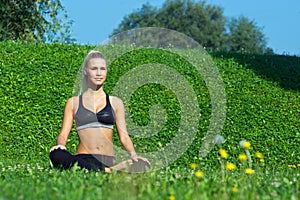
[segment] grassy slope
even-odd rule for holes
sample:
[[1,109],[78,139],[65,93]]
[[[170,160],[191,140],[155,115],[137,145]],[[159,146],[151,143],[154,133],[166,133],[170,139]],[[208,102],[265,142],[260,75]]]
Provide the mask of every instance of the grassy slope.
[[[47,162],[49,147],[53,145],[61,124],[63,106],[67,98],[71,96],[75,77],[79,66],[88,50],[92,48],[91,46],[30,44],[0,43],[0,122],[1,146],[0,153],[2,158],[26,161]],[[223,132],[227,141],[225,145],[232,153],[238,150],[237,142],[243,139],[249,140],[255,149],[264,153],[271,163],[299,163],[300,155],[298,145],[300,141],[300,88],[299,84],[300,76],[300,58],[285,56],[265,56],[237,54],[211,53],[218,67],[224,81],[227,97],[227,117]],[[73,140],[76,141],[76,134],[71,134],[70,149]],[[191,157],[198,154],[191,152]]]
[[[269,159],[278,163],[286,161],[295,163],[299,161],[299,148],[297,147],[300,140],[300,103],[299,99],[300,95],[300,58],[294,57],[275,55],[264,56],[260,55],[234,54],[224,54],[215,53],[214,57],[228,60],[225,62],[217,62],[220,67],[226,87],[228,111],[227,116],[227,121],[223,132],[229,138],[233,138],[237,137],[249,140],[257,150],[264,152]],[[239,65],[233,64],[238,63]]]

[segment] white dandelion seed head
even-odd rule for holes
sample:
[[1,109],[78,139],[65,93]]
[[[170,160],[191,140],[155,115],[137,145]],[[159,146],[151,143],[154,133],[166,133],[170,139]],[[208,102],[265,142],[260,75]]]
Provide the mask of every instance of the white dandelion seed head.
[[244,143],[248,141],[244,140],[241,140],[239,143],[239,146],[242,148],[244,148]]
[[221,135],[216,135],[214,138],[214,143],[218,145],[220,145],[224,143],[225,142],[225,138]]

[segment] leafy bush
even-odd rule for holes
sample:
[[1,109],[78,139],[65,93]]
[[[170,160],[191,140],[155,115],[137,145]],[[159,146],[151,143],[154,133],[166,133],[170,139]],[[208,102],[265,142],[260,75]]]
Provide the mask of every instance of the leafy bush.
[[[1,42],[0,47],[0,109],[1,157],[13,159],[40,162],[48,162],[48,149],[53,145],[59,132],[63,115],[63,110],[66,100],[73,95],[73,88],[77,73],[87,52],[95,47],[89,46],[54,44],[26,44],[11,42]],[[283,164],[295,164],[300,158],[300,153],[297,147],[300,141],[300,116],[299,85],[292,87],[286,78],[291,77],[291,81],[299,80],[300,58],[274,55],[270,56],[258,56],[250,54],[231,54],[211,53],[215,63],[218,67],[224,83],[226,92],[227,106],[226,120],[222,133],[227,140],[224,146],[232,152],[238,152],[238,141],[245,139],[251,142],[254,147],[266,156],[266,162],[277,166]],[[109,76],[104,89],[110,94],[121,76],[133,67],[149,63],[161,63],[172,67],[188,80],[196,93],[201,115],[196,137],[184,155],[172,165],[180,166],[199,161],[199,151],[209,125],[211,111],[210,96],[203,79],[188,62],[172,53],[151,49],[146,49],[142,51],[130,51],[111,63],[109,67]],[[165,146],[176,135],[180,118],[178,101],[174,93],[161,85],[150,84],[139,88],[133,95],[128,106],[133,119],[138,125],[145,125],[150,122],[149,110],[152,105],[161,104],[166,112],[166,123],[162,130],[149,138],[132,137],[138,151],[143,152],[156,150],[161,146]],[[67,147],[74,152],[77,141],[77,136],[73,128]],[[293,74],[278,75],[274,69],[280,69],[284,73],[287,61],[289,61],[289,69]],[[208,165],[215,165],[215,153],[211,152],[205,160]],[[282,87],[282,83],[286,83],[290,88]],[[105,47],[99,47],[105,52]],[[114,140],[118,144],[116,136]]]

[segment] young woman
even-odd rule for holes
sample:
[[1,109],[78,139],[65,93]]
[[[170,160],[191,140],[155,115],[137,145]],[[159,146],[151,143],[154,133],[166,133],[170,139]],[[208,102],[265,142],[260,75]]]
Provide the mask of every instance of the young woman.
[[[80,168],[84,168],[90,170],[101,170],[107,172],[114,170],[124,170],[127,166],[140,170],[144,170],[146,166],[150,166],[149,161],[145,158],[138,156],[135,151],[133,144],[129,136],[126,128],[124,104],[121,99],[113,96],[109,96],[104,92],[103,87],[107,74],[107,66],[105,57],[98,51],[90,51],[86,57],[84,62],[83,75],[84,76],[82,86],[84,92],[79,96],[75,96],[68,99],[65,106],[62,127],[57,139],[56,145],[50,149],[50,158],[54,167],[61,167],[65,169],[71,168],[76,163]],[[131,158],[118,164],[114,164],[114,153],[112,141],[113,130],[115,124],[121,142]],[[75,155],[73,155],[66,150],[66,146],[67,139],[73,125],[73,121],[75,121],[79,140],[79,144]],[[136,166],[142,167],[137,169]]]

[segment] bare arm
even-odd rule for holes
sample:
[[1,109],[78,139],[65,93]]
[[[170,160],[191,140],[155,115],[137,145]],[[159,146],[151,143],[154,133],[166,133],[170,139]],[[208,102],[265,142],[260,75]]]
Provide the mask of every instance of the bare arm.
[[73,98],[70,98],[66,103],[64,110],[64,114],[61,131],[60,132],[57,139],[56,144],[56,146],[54,146],[49,150],[52,151],[59,148],[64,149],[66,149],[66,145],[69,134],[72,128],[73,122]]
[[136,162],[137,162],[140,160],[141,160],[147,163],[148,166],[150,166],[150,162],[145,158],[141,157],[136,154],[132,140],[131,140],[127,131],[126,125],[125,114],[125,110],[124,105],[121,99],[117,98],[118,97],[113,97],[113,106],[115,109],[116,121],[116,125],[119,137],[122,144],[126,150],[130,155],[132,160]]
[[136,154],[135,151],[134,146],[131,140],[127,131],[126,125],[125,114],[125,110],[124,105],[121,99],[117,98],[118,97],[113,97],[113,107],[115,107],[116,122],[116,126],[119,137],[122,144],[126,150],[130,155],[132,155]]

